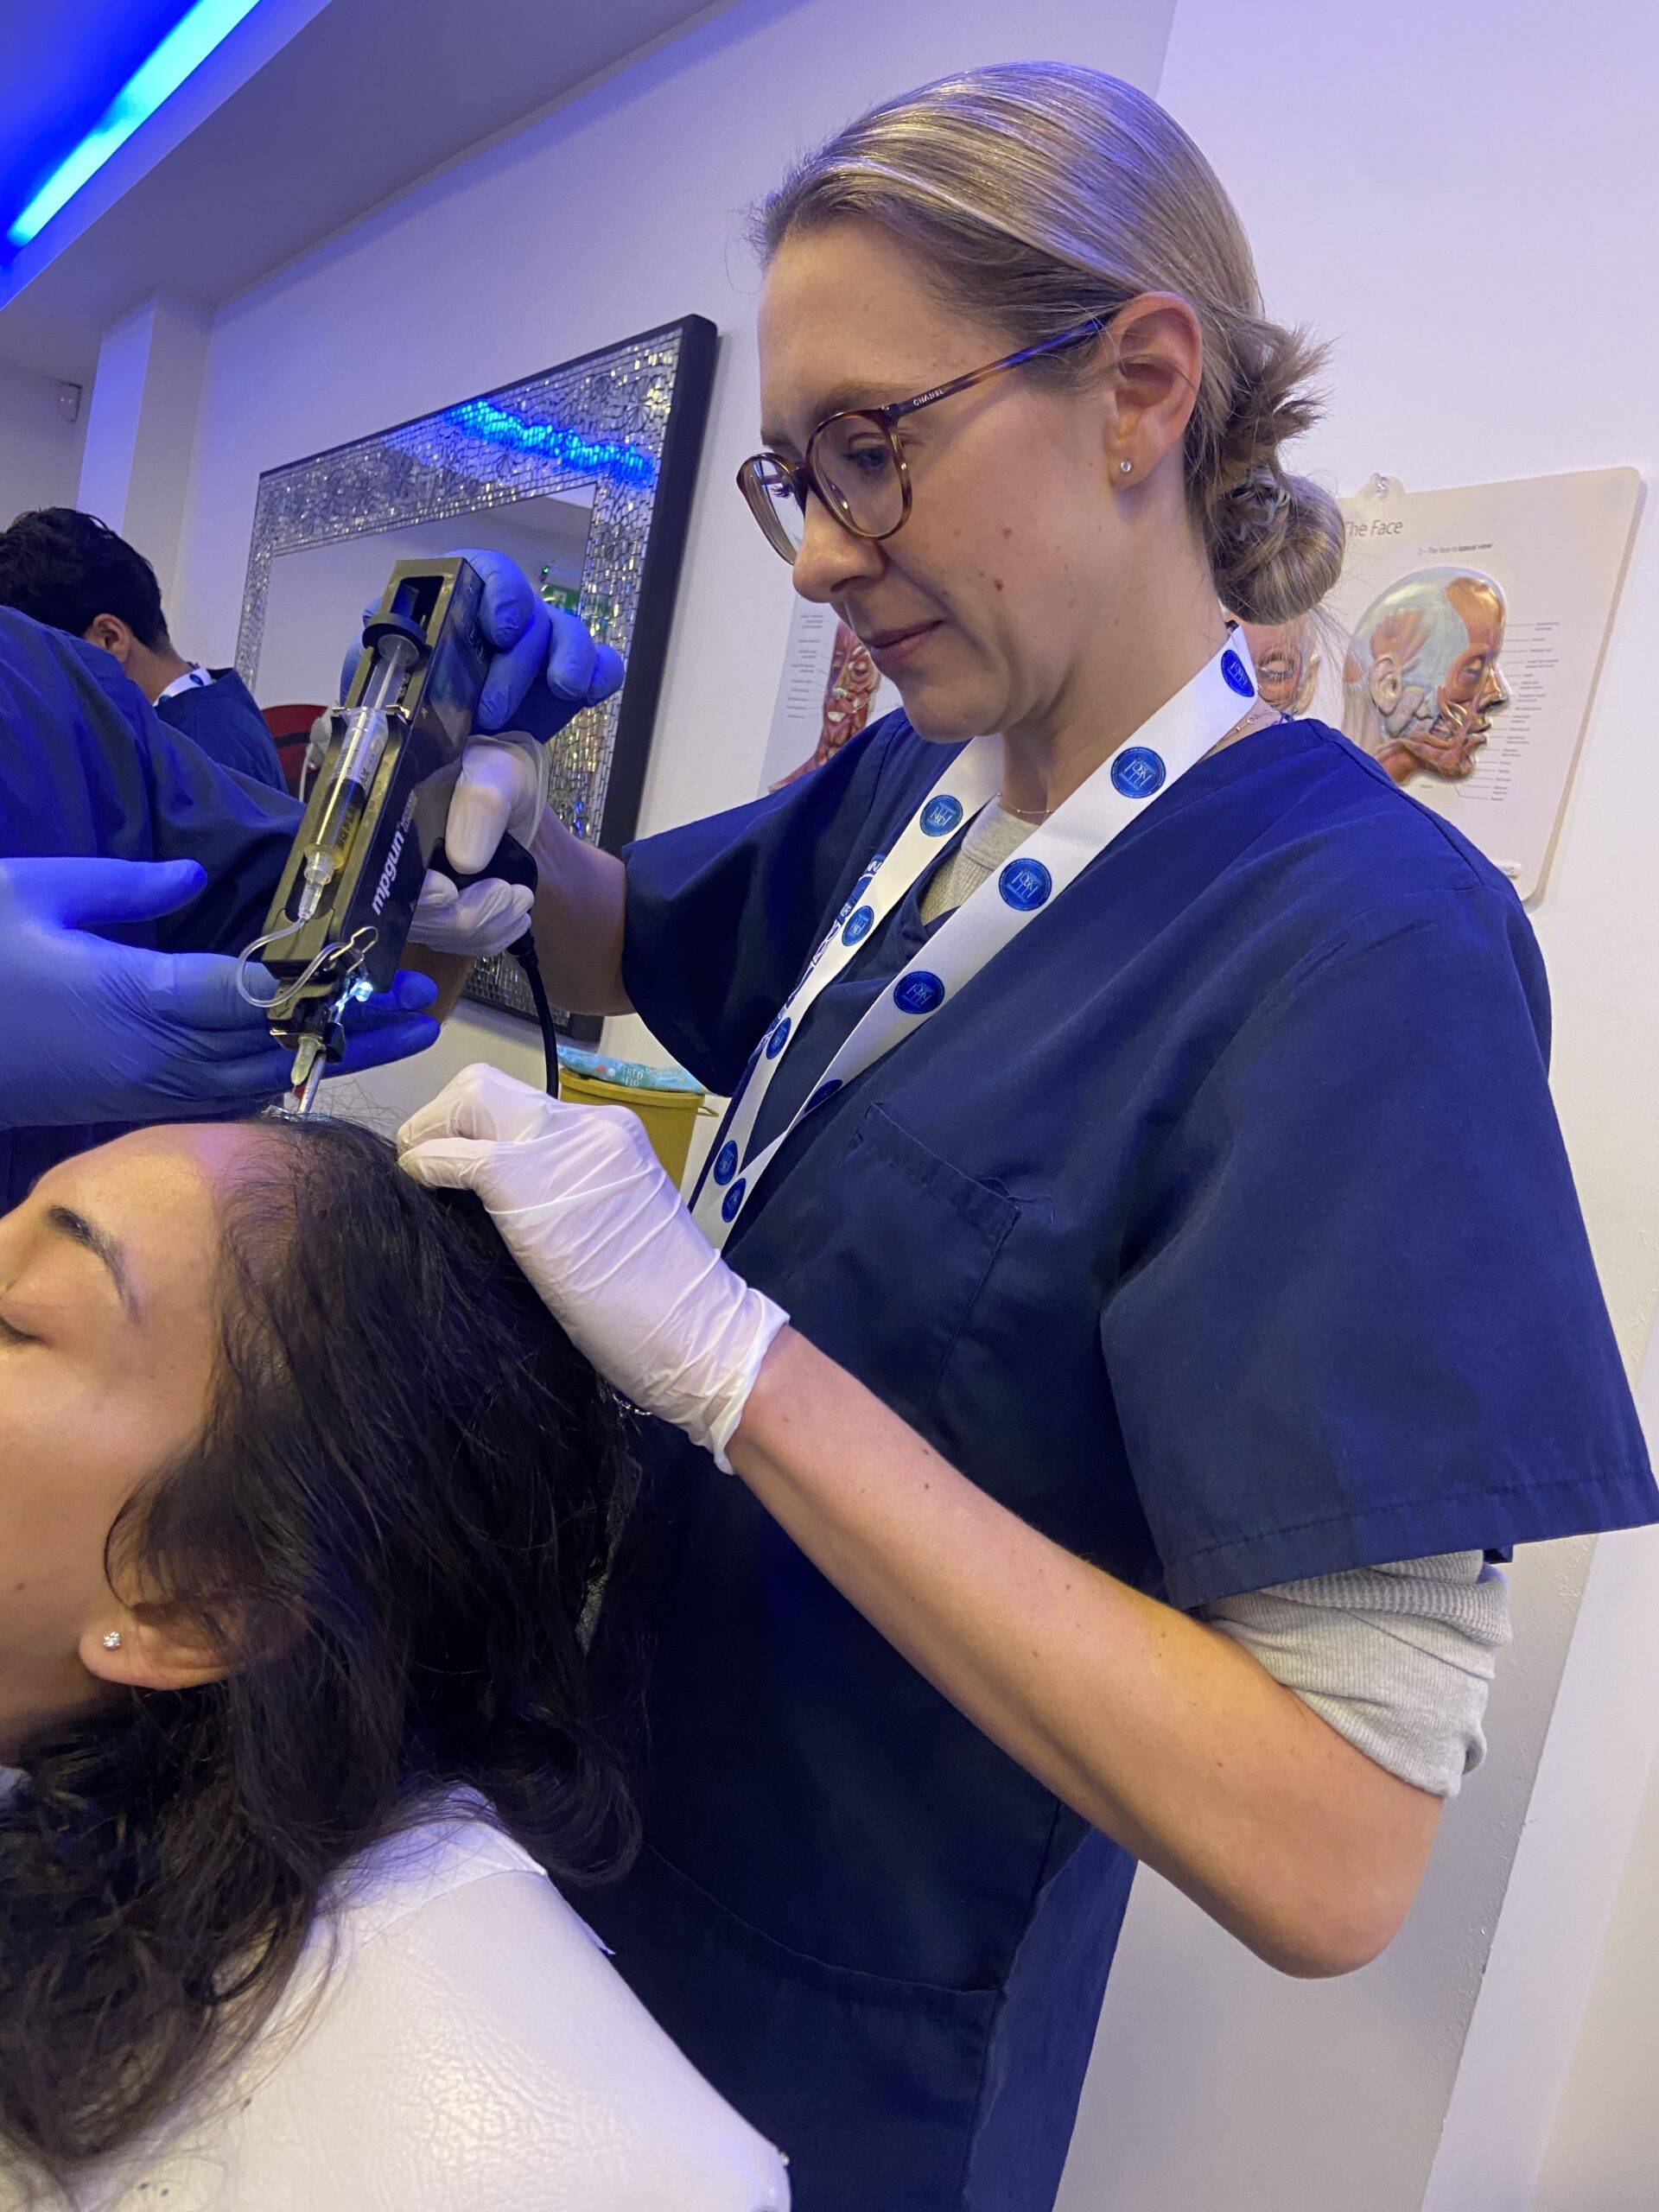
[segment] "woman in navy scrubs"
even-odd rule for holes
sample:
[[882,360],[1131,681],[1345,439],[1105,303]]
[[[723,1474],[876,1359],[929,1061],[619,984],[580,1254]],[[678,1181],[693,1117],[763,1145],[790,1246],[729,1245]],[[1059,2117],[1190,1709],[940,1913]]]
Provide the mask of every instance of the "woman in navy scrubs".
[[[1312,421],[1303,341],[1265,320],[1237,219],[1201,156],[1149,99],[1094,73],[1046,66],[979,71],[877,109],[800,167],[761,216],[763,441],[743,488],[804,596],[832,604],[897,682],[905,705],[783,792],[607,857],[549,827],[543,837],[544,959],[567,1005],[639,1011],[667,1047],[734,1103],[692,1217],[624,1115],[552,1104],[489,1071],[470,1071],[403,1133],[410,1173],[477,1189],[572,1335],[644,1408],[652,1507],[613,1581],[607,1628],[654,1642],[640,1864],[588,1907],[624,1973],[721,2091],[791,2154],[801,2212],[1036,2211],[1053,2202],[1135,1860],[1145,1859],[1283,1972],[1330,1976],[1373,1959],[1404,1919],[1455,1778],[1478,1754],[1478,1710],[1452,1718],[1453,1768],[1376,1720],[1490,1669],[1510,1546],[1652,1519],[1656,1500],[1549,1103],[1546,986],[1526,918],[1497,871],[1330,728],[1265,709],[1224,614],[1277,623],[1319,602],[1338,573],[1340,518],[1278,450]],[[1325,1656],[1422,1648],[1415,1687],[1268,1662],[1346,1603],[1353,1611]]]

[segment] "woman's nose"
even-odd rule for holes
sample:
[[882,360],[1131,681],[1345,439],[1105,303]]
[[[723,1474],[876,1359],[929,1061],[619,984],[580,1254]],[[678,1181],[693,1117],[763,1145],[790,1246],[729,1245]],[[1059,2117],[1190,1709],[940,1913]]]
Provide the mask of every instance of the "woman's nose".
[[807,499],[802,542],[794,559],[792,572],[795,588],[801,596],[816,603],[829,603],[852,585],[880,575],[885,559],[880,544],[846,530],[820,498],[813,495]]

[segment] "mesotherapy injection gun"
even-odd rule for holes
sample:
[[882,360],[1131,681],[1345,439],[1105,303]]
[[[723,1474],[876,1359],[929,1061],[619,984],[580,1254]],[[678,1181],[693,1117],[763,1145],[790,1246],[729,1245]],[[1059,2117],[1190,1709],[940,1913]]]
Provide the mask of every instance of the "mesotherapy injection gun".
[[[341,1057],[346,1006],[391,985],[406,944],[426,871],[435,865],[464,887],[442,849],[446,816],[491,658],[480,620],[482,579],[462,556],[398,562],[362,633],[362,652],[343,703],[318,719],[308,752],[305,811],[259,937],[244,957],[261,960],[277,986],[264,1003],[272,1035],[293,1057],[288,1111],[308,1114],[327,1063]],[[525,969],[541,1018],[550,1090],[556,1091],[556,1044],[528,931],[510,950]],[[535,863],[521,846],[506,837],[483,874],[535,887]]]

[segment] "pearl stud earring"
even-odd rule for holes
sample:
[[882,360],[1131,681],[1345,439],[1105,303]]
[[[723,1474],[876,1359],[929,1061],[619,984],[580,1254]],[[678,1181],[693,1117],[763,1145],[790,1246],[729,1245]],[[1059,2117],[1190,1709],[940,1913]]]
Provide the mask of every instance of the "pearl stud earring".
[[105,1633],[102,1640],[105,1649],[115,1650],[121,1649],[123,1639],[120,1632],[116,1630]]

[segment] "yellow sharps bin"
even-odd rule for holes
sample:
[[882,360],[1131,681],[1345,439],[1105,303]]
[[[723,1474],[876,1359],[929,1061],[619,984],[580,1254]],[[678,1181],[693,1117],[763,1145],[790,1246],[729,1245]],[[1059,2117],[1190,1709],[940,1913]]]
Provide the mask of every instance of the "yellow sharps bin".
[[615,1060],[563,1044],[559,1051],[561,1097],[571,1102],[623,1105],[639,1116],[657,1155],[677,1187],[682,1184],[697,1117],[705,1104],[706,1093],[685,1071]]

